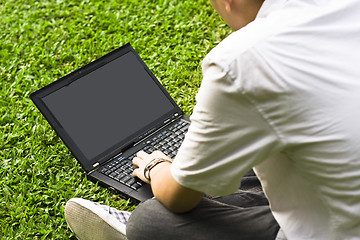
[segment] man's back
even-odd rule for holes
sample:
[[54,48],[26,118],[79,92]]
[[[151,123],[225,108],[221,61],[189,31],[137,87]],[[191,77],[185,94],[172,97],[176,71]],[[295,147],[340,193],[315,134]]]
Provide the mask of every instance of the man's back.
[[[234,134],[242,132],[233,125],[228,139],[232,138],[240,144],[243,139],[248,144],[237,150],[236,155],[239,166],[239,172],[246,168],[249,161],[262,163],[255,168],[270,202],[273,214],[289,239],[341,239],[360,238],[360,125],[358,121],[360,117],[360,30],[360,2],[355,0],[335,1],[300,1],[267,0],[255,21],[231,35],[212,51],[204,61],[204,72],[216,65],[231,79],[232,87],[216,85],[218,81],[203,81],[204,89],[231,90],[232,97],[220,104],[228,109],[242,109],[243,115],[239,119],[252,114],[256,109],[261,117],[252,123],[264,121],[267,126],[262,130],[255,129],[253,134],[245,135],[242,139]],[[236,113],[223,111],[218,109],[215,118],[234,125],[231,119],[238,117]],[[206,105],[207,90],[200,90],[198,106]],[[218,172],[218,176],[225,184],[236,181]],[[269,153],[276,154],[268,159],[260,159]],[[254,107],[248,111],[243,111],[249,104]],[[263,134],[263,138],[255,138],[255,134]],[[217,148],[211,150],[221,156]],[[210,153],[205,158],[211,162]],[[241,105],[245,98],[249,103]],[[229,161],[224,158],[213,161]]]
[[[257,73],[265,78],[274,73],[276,82],[254,82],[249,75],[249,94],[276,129],[284,146],[281,153],[266,161],[256,169],[264,184],[264,188],[270,199],[272,210],[279,223],[283,227],[288,238],[315,239],[339,239],[360,238],[360,126],[358,122],[360,118],[360,37],[360,6],[359,1],[324,1],[318,5],[304,7],[294,3],[294,8],[303,9],[288,26],[255,47],[256,54],[264,57],[262,64],[270,66]],[[265,84],[267,92],[262,91]]]

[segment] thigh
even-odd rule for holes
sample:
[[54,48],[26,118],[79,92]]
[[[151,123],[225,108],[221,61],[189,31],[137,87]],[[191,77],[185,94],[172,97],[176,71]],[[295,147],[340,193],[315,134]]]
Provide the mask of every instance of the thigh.
[[260,182],[253,170],[251,170],[241,178],[241,184],[239,189],[236,193],[223,197],[214,197],[208,196],[212,199],[226,204],[245,208],[250,207],[270,205],[268,201],[262,190],[262,187]]
[[184,214],[176,214],[169,211],[158,201],[155,199],[148,200],[138,206],[132,214],[127,225],[127,235],[129,240],[133,240],[142,239],[140,240],[153,239],[159,240],[166,239],[197,239],[201,240],[224,239],[230,240],[235,239],[264,240],[275,239],[278,231],[279,227],[268,206],[260,206],[245,208],[230,205],[204,198],[194,210]]
[[262,187],[260,182],[253,170],[251,170],[248,172],[242,177],[240,187],[239,189],[245,191],[250,191],[254,192],[258,191],[262,191]]
[[266,206],[270,205],[263,191],[259,191],[253,192],[243,191],[239,190],[238,192],[227,196],[221,197],[209,197],[212,199],[219,202],[234,206],[245,208],[259,206]]

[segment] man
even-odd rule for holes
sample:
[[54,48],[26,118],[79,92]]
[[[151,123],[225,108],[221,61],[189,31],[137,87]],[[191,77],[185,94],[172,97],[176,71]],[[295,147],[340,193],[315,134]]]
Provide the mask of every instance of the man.
[[[313,0],[210,0],[211,4],[224,20],[235,32],[223,41],[207,55],[203,62],[203,81],[198,94],[188,133],[174,161],[160,152],[149,154],[139,152],[133,162],[136,168],[134,175],[150,183],[156,198],[140,204],[131,215],[126,227],[127,239],[282,239],[360,239],[360,124],[360,69],[357,65],[360,61],[360,2],[355,0]],[[253,166],[271,206],[254,202],[259,193],[235,193],[242,178]],[[204,194],[229,197],[205,197]]]

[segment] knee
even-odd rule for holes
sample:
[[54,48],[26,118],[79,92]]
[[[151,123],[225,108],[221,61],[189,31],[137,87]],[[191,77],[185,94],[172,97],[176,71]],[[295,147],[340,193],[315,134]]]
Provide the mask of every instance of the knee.
[[158,200],[154,199],[150,199],[138,205],[131,215],[126,225],[126,235],[129,240],[135,240],[158,239],[158,229],[161,221],[159,219],[162,211],[164,211],[164,207],[162,205]]
[[145,202],[139,204],[132,213],[126,225],[126,234],[128,239],[130,240],[134,240],[141,239],[140,235],[141,236],[145,234],[141,232],[150,226],[146,226],[150,223],[146,223],[147,215],[146,217],[147,212],[146,209],[148,204]]

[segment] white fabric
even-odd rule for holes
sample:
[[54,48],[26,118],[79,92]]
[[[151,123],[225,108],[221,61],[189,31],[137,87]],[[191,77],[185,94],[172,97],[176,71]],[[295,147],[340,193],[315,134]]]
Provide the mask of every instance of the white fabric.
[[275,240],[287,240],[287,239],[284,234],[281,228],[280,228]]
[[171,168],[173,177],[184,186],[210,194],[221,195],[230,194],[238,188],[242,175],[254,166],[270,202],[273,213],[280,225],[285,236],[289,239],[360,239],[360,47],[360,0],[266,0],[255,20],[247,26],[233,33],[210,52],[203,62],[203,81],[197,96],[197,103],[191,118],[191,126]]

